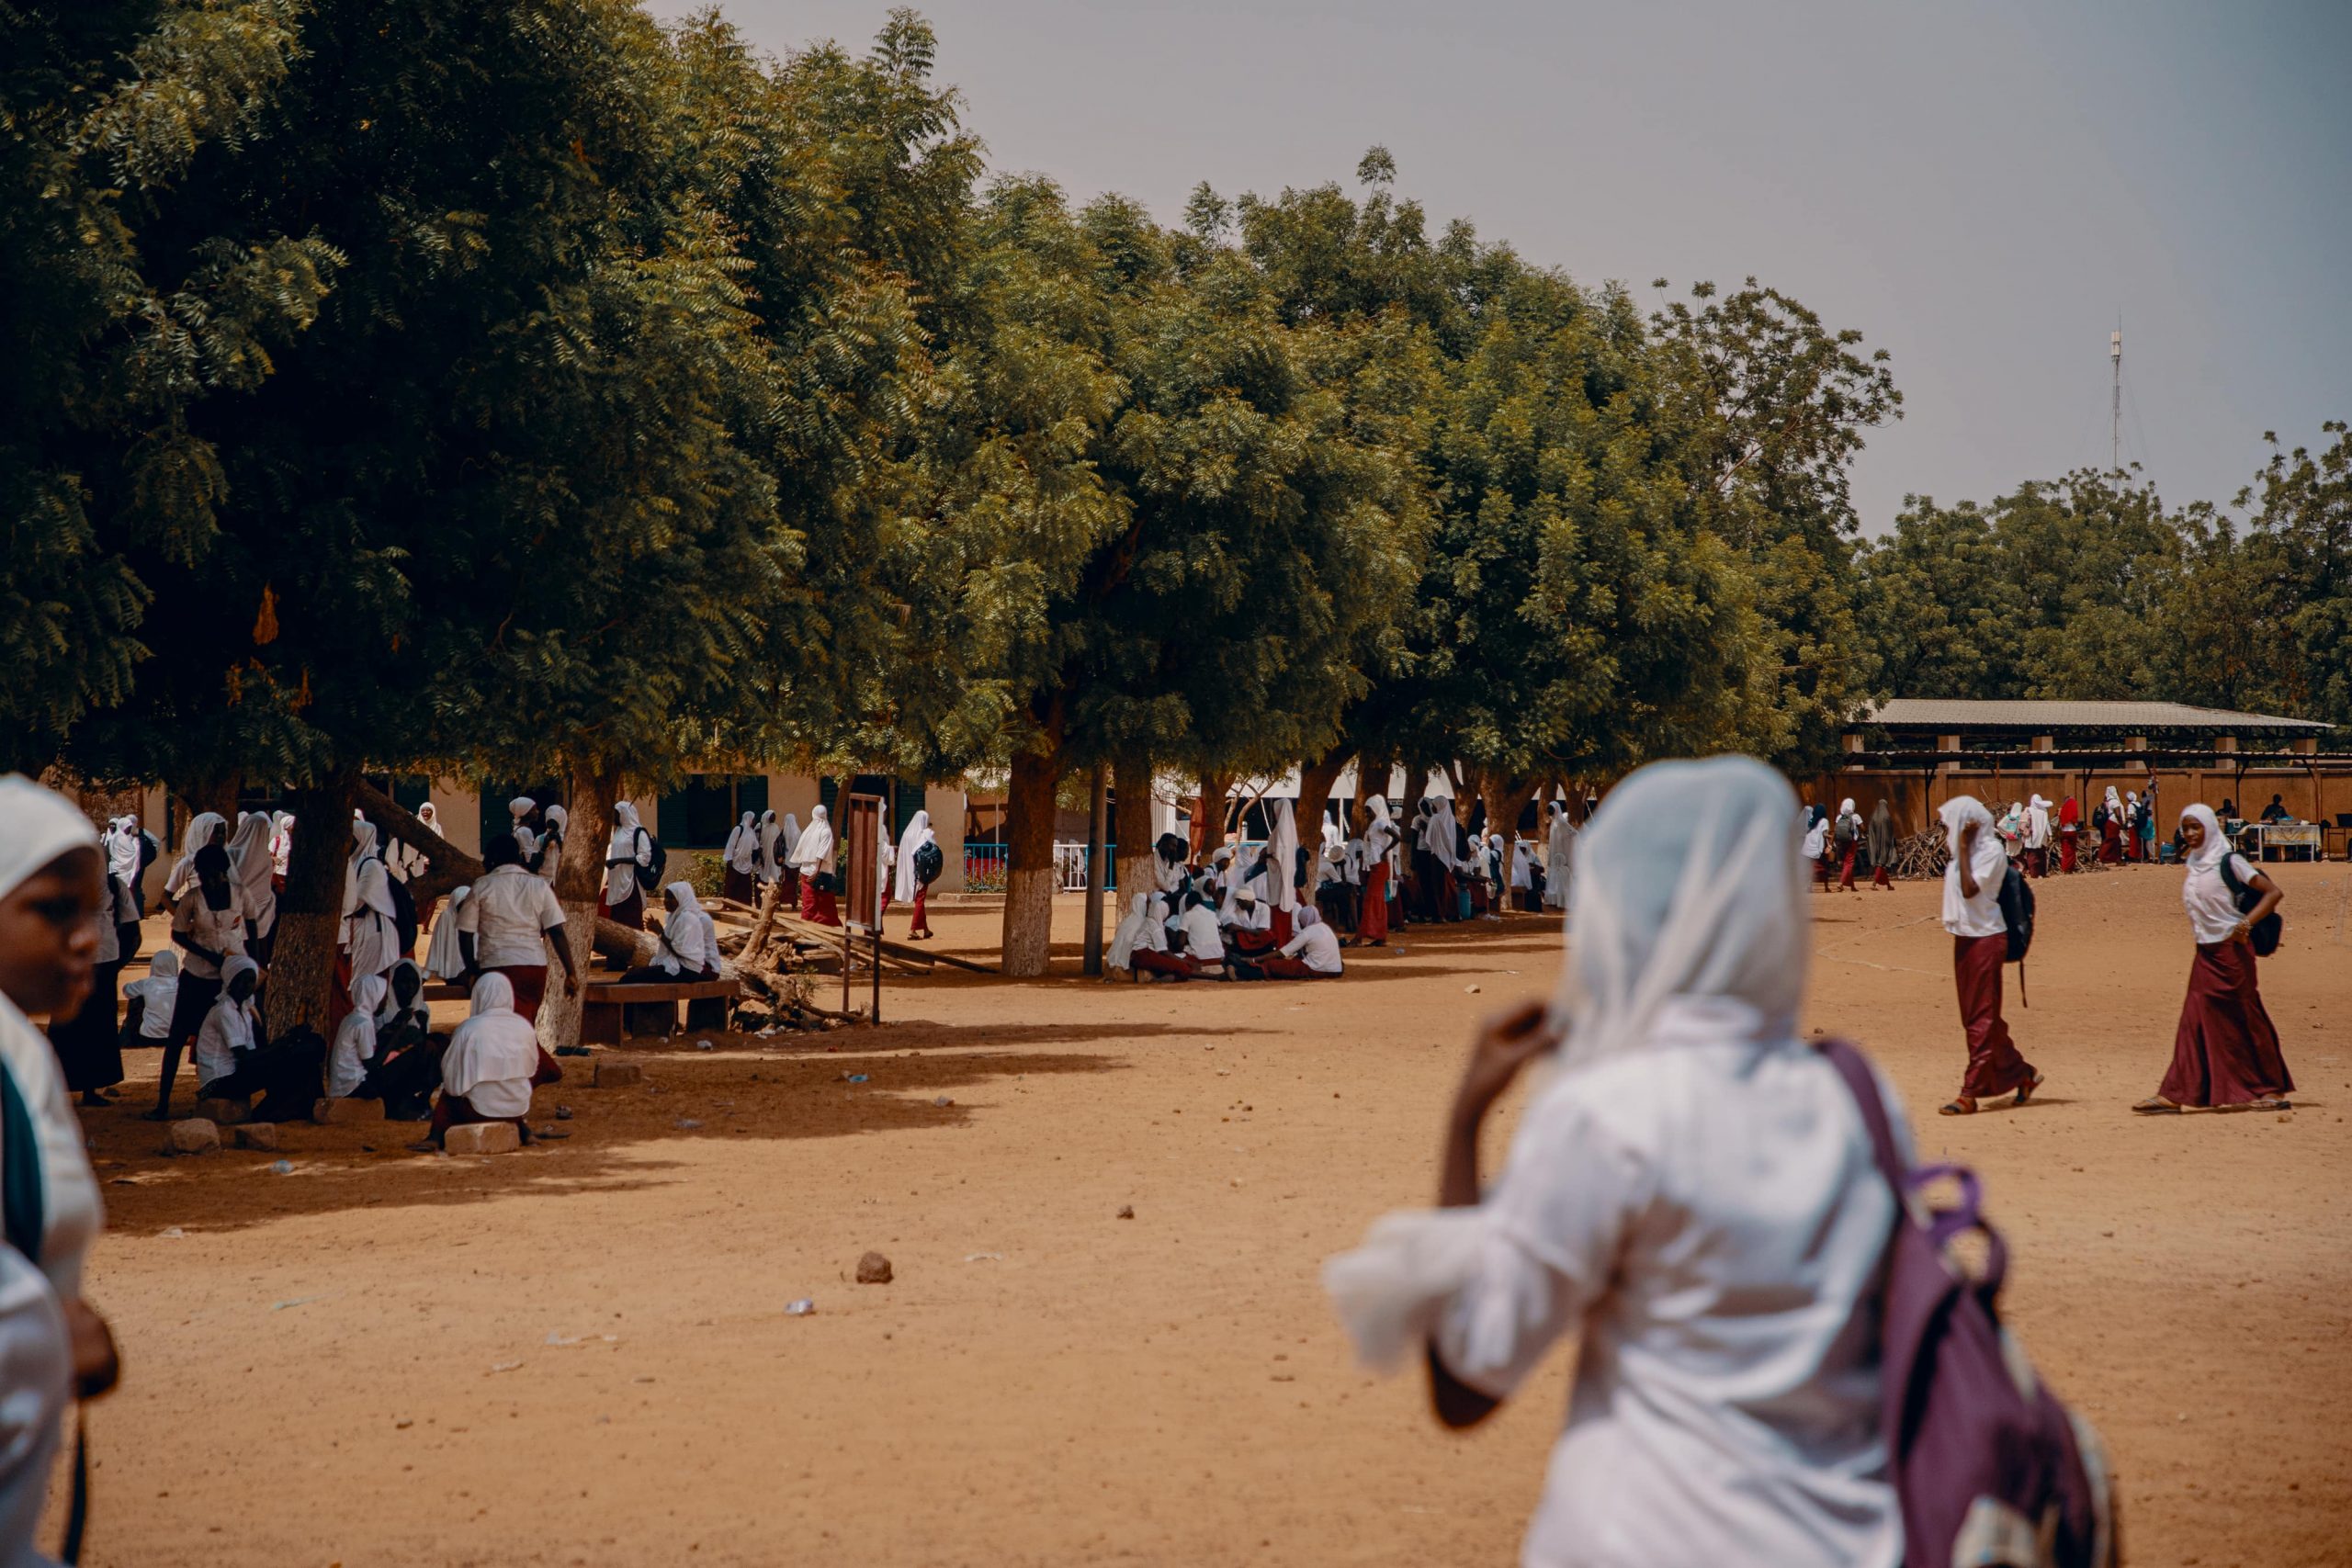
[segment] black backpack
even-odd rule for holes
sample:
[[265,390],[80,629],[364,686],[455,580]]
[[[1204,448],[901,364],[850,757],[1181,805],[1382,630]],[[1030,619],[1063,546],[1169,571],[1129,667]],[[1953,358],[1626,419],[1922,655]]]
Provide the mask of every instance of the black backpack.
[[2021,964],[2027,955],[2033,937],[2035,916],[2035,896],[2018,862],[2013,860],[2007,863],[1998,897],[1998,904],[2006,930],[2006,961]]
[[402,954],[413,953],[420,922],[415,900],[405,881],[386,877],[393,909],[393,919],[401,947]]
[[[2235,857],[2233,852],[2225,852],[2217,866],[2240,914],[2250,913],[2264,897],[2261,891],[2238,879],[2231,863]],[[2283,917],[2275,910],[2254,924],[2248,935],[2254,952],[2259,956],[2269,956],[2277,951],[2283,934]]]
[[646,852],[646,862],[636,870],[639,887],[660,888],[664,886],[663,879],[666,872],[667,853],[658,838],[640,826],[638,831]]
[[913,868],[917,882],[926,888],[936,880],[944,869],[944,854],[936,841],[927,841],[918,846],[913,854]]

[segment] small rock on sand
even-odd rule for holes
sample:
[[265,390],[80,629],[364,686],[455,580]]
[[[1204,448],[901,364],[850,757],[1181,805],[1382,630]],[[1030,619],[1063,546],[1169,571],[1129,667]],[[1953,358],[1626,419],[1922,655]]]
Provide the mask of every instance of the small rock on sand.
[[172,1122],[168,1129],[168,1153],[178,1155],[199,1155],[217,1152],[220,1145],[219,1128],[215,1122],[207,1118],[193,1118]]
[[1132,1220],[1135,1216],[1135,1211],[1133,1205],[1122,1205],[1117,1212],[1116,1217],[1123,1220]]
[[894,1275],[890,1260],[879,1252],[869,1250],[861,1258],[857,1266],[856,1278],[860,1284],[887,1284],[892,1281]]

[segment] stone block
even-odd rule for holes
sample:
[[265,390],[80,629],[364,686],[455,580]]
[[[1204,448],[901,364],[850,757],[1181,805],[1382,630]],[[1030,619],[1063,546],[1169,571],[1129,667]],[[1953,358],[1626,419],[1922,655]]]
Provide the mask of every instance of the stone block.
[[275,1152],[280,1148],[279,1128],[277,1123],[264,1122],[238,1125],[232,1129],[232,1136],[234,1146],[238,1148]]
[[232,1126],[243,1122],[248,1113],[248,1107],[245,1101],[233,1099],[216,1098],[198,1100],[197,1106],[198,1116],[212,1121],[218,1126]]
[[638,1064],[605,1061],[599,1061],[595,1066],[594,1086],[600,1088],[612,1088],[636,1086],[643,1081],[643,1070]]
[[198,1155],[217,1152],[220,1145],[219,1127],[213,1121],[203,1118],[193,1118],[171,1122],[168,1128],[169,1152],[177,1155]]
[[315,1100],[312,1116],[314,1122],[324,1124],[339,1124],[384,1122],[385,1118],[383,1104],[381,1100],[341,1098],[330,1098]]
[[445,1150],[451,1155],[485,1155],[513,1152],[521,1147],[518,1131],[513,1123],[505,1122],[462,1124],[449,1128],[445,1138]]

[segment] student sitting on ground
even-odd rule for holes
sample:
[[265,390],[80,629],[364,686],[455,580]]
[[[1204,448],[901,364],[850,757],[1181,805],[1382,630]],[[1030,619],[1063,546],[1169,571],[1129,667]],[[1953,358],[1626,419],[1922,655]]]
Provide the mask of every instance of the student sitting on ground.
[[534,1085],[560,1081],[562,1071],[537,1045],[535,1025],[514,1011],[513,987],[504,976],[492,971],[481,976],[473,987],[471,1014],[453,1034],[442,1062],[442,1093],[433,1111],[430,1145],[442,1145],[450,1126],[502,1121],[513,1123],[525,1143],[532,1136],[526,1122]]
[[1276,979],[1315,979],[1339,977],[1342,972],[1341,949],[1337,934],[1311,906],[1302,906],[1295,913],[1296,929],[1292,938],[1277,953],[1254,962],[1236,961],[1236,970],[1245,977]]
[[419,1121],[428,1115],[433,1093],[441,1081],[443,1055],[448,1043],[448,1036],[431,1033],[428,1009],[422,998],[423,976],[413,962],[396,964],[390,975],[389,997],[375,1021],[376,1050],[367,1076],[353,1094],[355,1098],[382,1100],[388,1120]]
[[1197,892],[1188,895],[1179,936],[1183,952],[1150,952],[1139,950],[1131,954],[1131,962],[1138,974],[1148,973],[1178,980],[1225,976],[1226,953],[1217,917]]
[[1162,911],[1163,900],[1159,894],[1135,893],[1128,911],[1116,928],[1106,958],[1106,965],[1111,970],[1134,971],[1133,957],[1136,953],[1164,952],[1166,948]]
[[125,986],[126,1011],[120,1033],[122,1045],[161,1047],[167,1039],[179,986],[179,962],[175,951],[165,949],[154,953],[146,977]]
[[368,975],[354,978],[351,993],[353,1010],[339,1022],[329,1055],[326,1076],[326,1095],[340,1100],[356,1096],[379,1055],[377,1013],[389,996],[389,983],[382,975]]
[[[232,1100],[249,1104],[254,1120],[277,1122],[307,1117],[319,1096],[324,1048],[314,1032],[303,1029],[265,1044],[253,1000],[260,980],[259,967],[253,960],[238,954],[223,964],[221,990],[198,1033],[194,1055],[201,1100]],[[262,1098],[259,1106],[250,1105],[255,1095]]]

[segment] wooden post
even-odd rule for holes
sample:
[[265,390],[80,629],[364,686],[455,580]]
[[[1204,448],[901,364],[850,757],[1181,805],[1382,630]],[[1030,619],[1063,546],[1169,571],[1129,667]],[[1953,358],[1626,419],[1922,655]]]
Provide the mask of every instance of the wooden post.
[[1104,845],[1107,794],[1105,770],[1099,762],[1092,771],[1084,899],[1084,940],[1081,972],[1090,976],[1100,976],[1103,970],[1103,919]]

